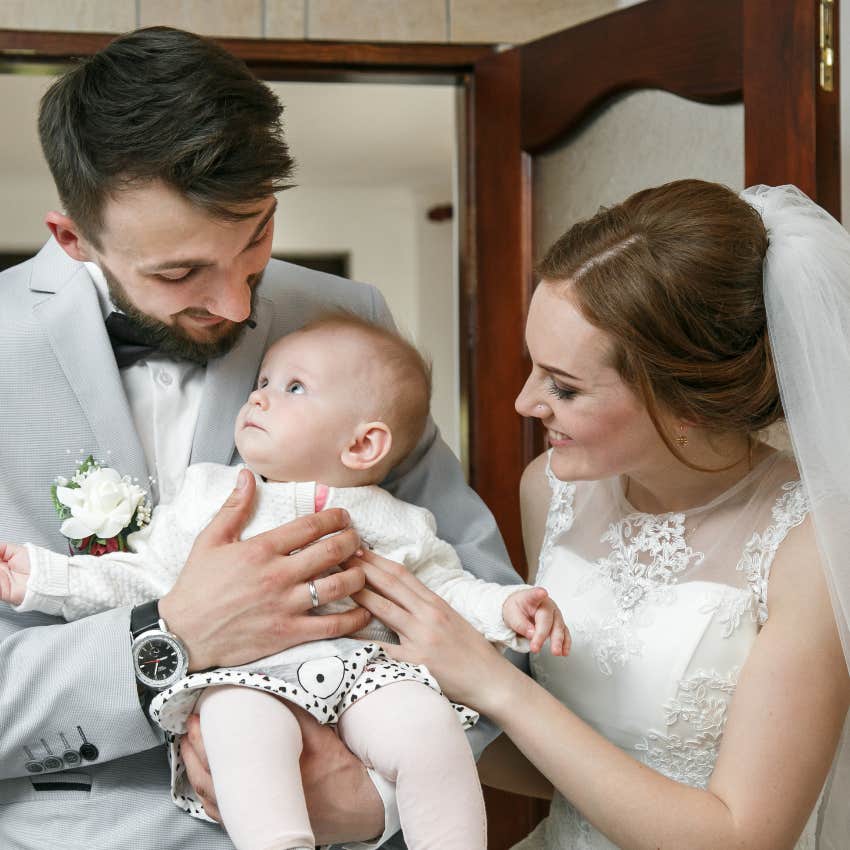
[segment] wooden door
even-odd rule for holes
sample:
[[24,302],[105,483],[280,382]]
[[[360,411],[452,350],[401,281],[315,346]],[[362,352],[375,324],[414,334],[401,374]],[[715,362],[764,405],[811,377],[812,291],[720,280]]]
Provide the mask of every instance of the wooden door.
[[[473,200],[467,234],[471,270],[465,301],[469,372],[470,480],[495,514],[516,567],[524,569],[517,484],[525,464],[542,448],[542,435],[515,414],[512,403],[529,370],[523,338],[526,311],[532,290],[532,157],[549,149],[616,94],[637,89],[659,89],[703,103],[743,103],[745,183],[794,183],[838,217],[840,202],[837,66],[833,67],[834,89],[826,92],[819,84],[819,2],[812,0],[649,0],[511,50],[488,55],[476,61],[470,101],[467,187]],[[528,831],[545,812],[545,803],[487,790],[491,850],[505,850]],[[837,34],[837,9],[832,6],[834,30]]]

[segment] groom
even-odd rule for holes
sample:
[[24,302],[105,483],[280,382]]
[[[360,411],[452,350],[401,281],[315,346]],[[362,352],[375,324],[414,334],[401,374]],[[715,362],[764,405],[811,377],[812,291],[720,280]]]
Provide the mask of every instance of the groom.
[[[50,485],[88,455],[148,485],[156,502],[171,499],[189,462],[236,462],[230,423],[253,386],[261,356],[269,344],[332,305],[390,324],[386,304],[375,289],[270,259],[276,192],[286,187],[293,166],[280,126],[281,107],[270,90],[216,44],[185,32],[158,27],[125,35],[57,80],[43,100],[39,120],[40,138],[64,208],[45,217],[52,236],[36,257],[0,275],[0,454],[0,540],[27,540],[61,551],[67,546],[51,503]],[[68,624],[43,614],[19,614],[0,604],[0,847],[229,848],[223,829],[184,815],[169,801],[169,776],[160,732],[147,721],[131,658],[131,628],[138,632],[142,609],[117,609]],[[255,485],[249,477],[199,538],[174,589],[164,588],[157,614],[186,647],[190,670],[243,662],[307,640],[350,633],[364,625],[364,610],[318,618],[305,616],[312,605],[306,581],[350,556],[360,543],[343,513],[330,511],[296,521],[251,541],[237,538],[251,511]],[[459,467],[431,424],[415,454],[384,483],[399,498],[427,506],[468,569],[490,581],[517,582],[492,518],[464,481]],[[377,846],[398,829],[392,786],[367,772],[326,728],[305,722],[304,778],[312,822],[321,841],[362,840]],[[211,806],[215,800],[197,736],[188,736],[185,753],[190,779]],[[316,581],[324,603],[362,588],[362,573],[348,571]],[[477,753],[495,732],[483,727],[471,743]]]

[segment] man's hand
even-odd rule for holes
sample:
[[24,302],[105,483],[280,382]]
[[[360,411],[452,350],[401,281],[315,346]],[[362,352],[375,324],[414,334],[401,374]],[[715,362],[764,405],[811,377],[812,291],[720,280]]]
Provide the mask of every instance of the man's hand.
[[[296,706],[286,703],[300,724],[303,742],[301,761],[302,779],[311,823],[317,843],[324,844],[348,841],[367,841],[378,837],[384,830],[384,806],[362,763],[348,750],[329,726],[322,726],[306,712]],[[187,720],[187,733],[181,738],[180,749],[188,779],[201,799],[208,816],[220,821],[214,790],[201,734],[199,716],[193,713]]]
[[20,605],[24,598],[30,573],[30,564],[28,555],[24,546],[10,543],[0,542],[0,600],[15,605]]
[[561,613],[544,588],[536,587],[517,591],[508,597],[503,606],[503,618],[506,624],[519,635],[529,639],[531,653],[539,652],[546,640],[550,639],[550,649],[553,655],[565,656],[569,653],[571,638]]
[[364,588],[364,570],[355,567],[320,578],[315,577],[344,561],[361,546],[345,510],[334,509],[307,516],[241,542],[240,534],[251,514],[256,486],[254,476],[242,469],[235,489],[205,530],[197,538],[188,559],[173,588],[160,600],[159,609],[170,630],[180,637],[188,648],[191,671],[217,666],[233,666],[260,658],[307,641],[332,638],[358,631],[366,625],[371,615],[360,607],[340,614],[314,616],[307,582],[313,578],[321,603],[338,600]]

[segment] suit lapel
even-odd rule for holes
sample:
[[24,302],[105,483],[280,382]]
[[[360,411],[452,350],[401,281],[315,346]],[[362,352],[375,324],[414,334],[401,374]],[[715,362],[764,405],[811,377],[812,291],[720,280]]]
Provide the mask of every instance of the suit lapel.
[[[56,270],[70,272],[70,276],[57,275],[56,281],[50,288],[59,291],[33,307],[33,312],[44,328],[55,356],[87,419],[98,445],[108,456],[95,458],[106,465],[114,467],[120,474],[136,478],[144,484],[149,477],[142,447],[134,426],[131,413],[105,328],[95,288],[84,267],[77,262],[71,268]],[[50,291],[44,277],[39,281],[34,270],[32,288],[39,291]]]
[[254,317],[256,328],[247,328],[236,347],[227,355],[211,361],[207,364],[202,403],[192,447],[191,462],[213,462],[227,464],[231,462],[235,448],[233,438],[234,424],[239,410],[252,390],[267,342],[273,310],[272,304],[268,299],[258,298]]

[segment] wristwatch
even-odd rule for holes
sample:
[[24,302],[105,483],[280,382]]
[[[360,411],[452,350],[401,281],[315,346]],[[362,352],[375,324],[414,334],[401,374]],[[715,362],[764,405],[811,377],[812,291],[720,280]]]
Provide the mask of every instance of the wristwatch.
[[147,708],[154,695],[172,685],[185,676],[188,670],[188,653],[186,647],[178,637],[169,631],[165,621],[159,616],[158,599],[135,607],[131,612],[130,629],[133,641],[131,649],[135,674],[143,707]]

